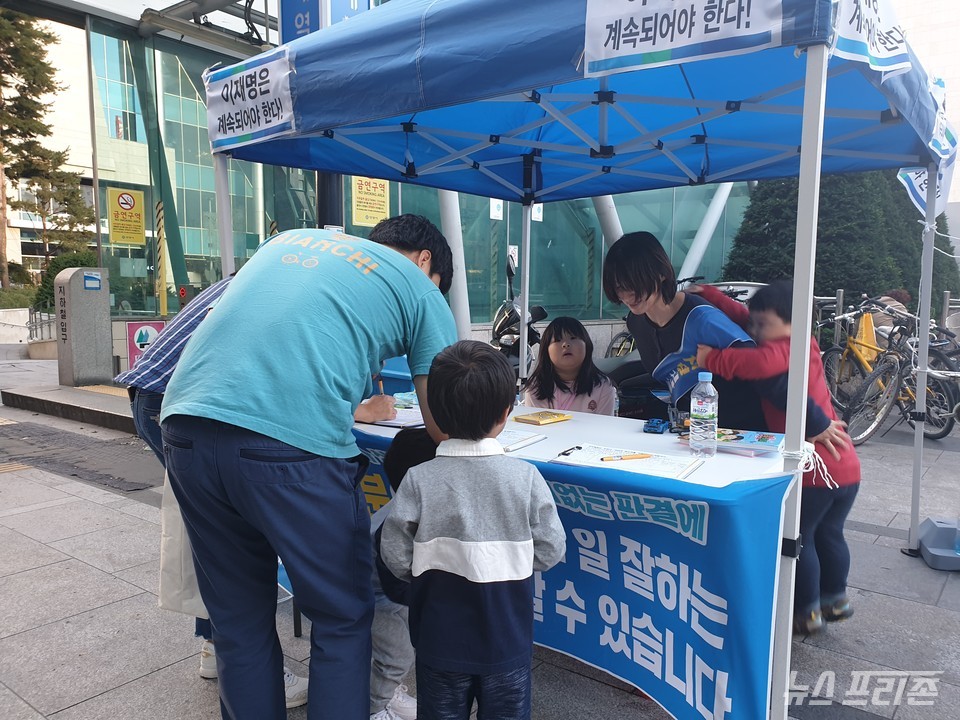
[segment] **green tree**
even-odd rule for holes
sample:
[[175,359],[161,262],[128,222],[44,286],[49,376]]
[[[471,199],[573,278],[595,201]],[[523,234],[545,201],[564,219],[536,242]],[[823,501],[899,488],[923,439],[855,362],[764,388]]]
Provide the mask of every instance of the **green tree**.
[[7,244],[7,200],[9,192],[7,180],[7,166],[23,157],[24,144],[50,134],[50,128],[43,118],[50,105],[49,96],[61,87],[54,78],[54,69],[47,59],[46,47],[59,41],[56,35],[43,29],[35,18],[4,8],[0,8],[0,288],[9,287],[9,279],[6,250]]
[[52,245],[57,252],[79,252],[85,249],[94,235],[90,228],[95,222],[94,210],[86,204],[81,191],[81,175],[61,169],[67,159],[68,152],[47,150],[34,141],[23,144],[25,152],[23,157],[11,166],[23,180],[25,199],[11,202],[10,207],[32,213],[39,218],[41,224],[39,238],[43,246],[46,267],[50,262]]
[[[922,233],[919,214],[892,171],[824,176],[821,181],[816,265],[814,282],[816,295],[832,295],[841,287],[850,299],[864,293],[874,296],[893,288],[905,288],[915,297],[919,286]],[[793,276],[798,182],[793,178],[760,182],[755,189],[723,271],[724,279],[766,282]],[[935,304],[944,289],[960,289],[960,274],[953,259],[938,254],[934,274]],[[950,247],[943,238],[938,240],[938,247]],[[937,223],[945,229],[945,218],[941,216]]]
[[20,264],[15,262],[8,262],[9,277],[12,284],[30,287],[35,285],[34,277],[29,271]]
[[44,274],[43,279],[37,291],[34,307],[40,310],[46,310],[53,307],[54,301],[54,283],[57,275],[64,269],[78,267],[97,267],[97,257],[95,253],[89,250],[67,253],[52,258]]

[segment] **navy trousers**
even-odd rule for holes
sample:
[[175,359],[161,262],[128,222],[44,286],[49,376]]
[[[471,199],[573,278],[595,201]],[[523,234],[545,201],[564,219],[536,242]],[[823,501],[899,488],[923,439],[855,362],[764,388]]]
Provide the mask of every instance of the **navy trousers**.
[[300,609],[312,621],[309,720],[367,720],[369,713],[370,630],[373,612],[372,567],[368,512],[360,483],[367,465],[365,458],[342,459],[321,457],[260,434],[216,421],[186,416],[172,416],[163,423],[164,452],[171,485],[177,497],[192,545],[201,594],[211,617],[218,666],[222,716],[230,720],[281,720],[286,717],[281,646],[276,632],[277,556],[283,559]]
[[129,390],[131,402],[131,408],[134,424],[138,435],[156,455],[161,464],[165,463],[163,452],[161,430],[159,420],[163,398],[163,394],[131,387]]
[[800,528],[803,544],[796,568],[795,600],[794,607],[797,613],[807,614],[820,608],[821,604],[833,603],[845,596],[850,563],[850,552],[843,535],[844,523],[852,507],[859,488],[858,483],[833,489],[822,487],[806,487],[802,488]]
[[477,720],[531,720],[532,680],[530,665],[508,672],[485,675],[475,675],[437,670],[417,660],[416,667],[418,705],[417,712],[418,720],[469,720],[474,699],[478,706]]

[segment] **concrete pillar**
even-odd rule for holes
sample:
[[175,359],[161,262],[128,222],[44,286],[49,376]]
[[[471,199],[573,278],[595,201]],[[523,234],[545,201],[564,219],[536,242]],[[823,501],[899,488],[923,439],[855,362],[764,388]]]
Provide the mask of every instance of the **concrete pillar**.
[[110,312],[110,294],[108,270],[104,268],[69,268],[60,272],[55,279],[56,335],[58,351],[59,384],[73,387],[110,382],[113,378],[112,339]]

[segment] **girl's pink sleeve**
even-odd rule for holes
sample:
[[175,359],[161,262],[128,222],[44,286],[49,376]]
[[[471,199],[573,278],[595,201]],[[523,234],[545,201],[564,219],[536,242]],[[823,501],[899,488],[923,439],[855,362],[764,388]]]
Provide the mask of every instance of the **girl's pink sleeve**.
[[615,409],[616,389],[608,379],[604,379],[600,386],[596,388],[597,409],[594,414],[613,416]]

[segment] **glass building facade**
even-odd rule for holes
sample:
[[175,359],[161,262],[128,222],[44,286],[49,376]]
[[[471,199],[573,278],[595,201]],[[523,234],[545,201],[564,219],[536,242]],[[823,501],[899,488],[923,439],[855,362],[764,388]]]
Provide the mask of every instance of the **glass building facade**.
[[[591,198],[547,204],[543,206],[542,219],[531,224],[530,302],[547,308],[551,316],[568,315],[585,321],[618,318],[624,314],[624,308],[610,304],[603,296],[601,277],[603,254],[602,232]],[[460,204],[471,318],[474,323],[489,322],[507,293],[505,266],[509,247],[521,245],[522,209],[518,203],[504,203],[501,212],[491,213],[491,200],[461,193]],[[718,186],[699,186],[624,194],[614,198],[624,232],[644,230],[653,233],[661,241],[678,271],[681,266]],[[697,273],[710,281],[718,278],[749,199],[746,183],[735,184]],[[434,189],[390,183],[390,211],[422,214],[440,225],[439,195]],[[365,237],[369,229],[352,224],[350,215],[352,184],[344,182],[347,232]],[[494,213],[503,219],[491,219]]]
[[[131,28],[92,18],[87,21],[86,38],[92,77],[87,98],[70,97],[78,112],[90,115],[94,165],[86,181],[98,191],[102,262],[110,271],[114,313],[121,315],[175,314],[183,289],[188,297],[222,277],[213,161],[207,132],[202,75],[205,68],[234,61],[214,52],[159,36],[143,39]],[[544,305],[552,317],[567,314],[586,321],[619,318],[624,311],[607,303],[602,292],[603,237],[591,199],[546,204],[532,230],[531,303]],[[317,176],[311,172],[230,160],[228,172],[233,229],[233,250],[238,268],[274,232],[317,225]],[[505,262],[511,247],[521,243],[521,207],[507,202],[493,213],[490,199],[461,194],[460,203],[471,317],[475,323],[489,322],[506,295]],[[679,270],[716,190],[713,185],[627,194],[614,198],[624,231],[647,230],[659,237]],[[719,275],[748,200],[746,184],[735,185],[698,272],[711,281]],[[142,192],[145,236],[141,243],[110,236],[109,188]],[[409,212],[423,215],[441,225],[437,190],[390,183],[390,213]],[[343,177],[344,223],[347,232],[365,237],[371,228],[354,224],[350,216],[352,183]],[[30,230],[23,228],[24,262],[42,261],[33,256]]]
[[[183,287],[188,297],[221,278],[221,269],[213,159],[207,134],[202,74],[206,67],[233,61],[221,55],[160,37],[144,39],[127,29],[104,21],[91,20],[89,42],[94,79],[92,101],[101,224],[102,263],[110,269],[115,310],[122,314],[154,314],[178,310],[178,295]],[[231,160],[228,169],[233,229],[233,249],[238,267],[252,254],[263,239],[278,230],[316,226],[316,175],[298,170],[269,167]],[[110,236],[108,187],[144,192],[146,236],[145,243],[125,243]],[[165,242],[160,247],[160,228]]]

